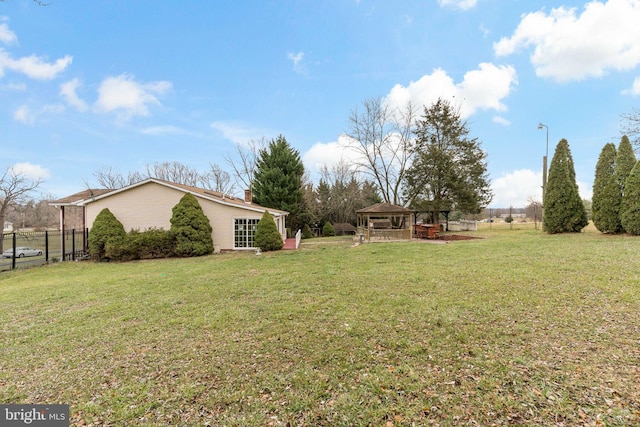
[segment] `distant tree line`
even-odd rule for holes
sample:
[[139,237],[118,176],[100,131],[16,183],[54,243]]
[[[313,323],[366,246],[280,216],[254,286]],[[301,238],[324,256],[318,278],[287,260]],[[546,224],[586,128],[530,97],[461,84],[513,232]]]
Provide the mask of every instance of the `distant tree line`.
[[479,214],[492,198],[487,172],[486,155],[477,139],[469,137],[469,128],[457,109],[447,101],[440,99],[418,116],[410,104],[404,110],[392,108],[379,98],[364,101],[361,111],[355,108],[349,119],[350,129],[345,135],[348,147],[356,154],[356,159],[322,169],[319,183],[313,184],[306,173],[298,151],[292,147],[283,135],[268,141],[263,139],[236,146],[235,156],[226,155],[225,159],[232,172],[227,172],[218,165],[212,163],[207,171],[201,172],[177,162],[166,162],[147,165],[145,172],[130,172],[126,174],[107,168],[95,172],[94,176],[102,187],[117,189],[152,177],[229,194],[242,189],[250,189],[255,203],[289,212],[286,226],[294,232],[305,227],[320,228],[327,222],[356,224],[356,210],[381,202],[404,205],[430,214],[436,223],[440,220],[440,212],[454,210],[463,214]]
[[[404,110],[393,108],[380,99],[365,100],[361,110],[355,109],[349,118],[350,130],[346,133],[347,145],[357,154],[356,159],[323,169],[318,184],[313,184],[305,171],[298,151],[281,135],[270,141],[263,139],[236,146],[235,156],[224,156],[231,173],[216,164],[210,164],[208,170],[200,171],[178,162],[162,162],[146,165],[145,170],[125,173],[109,168],[100,169],[93,174],[100,188],[118,189],[152,177],[227,194],[246,189],[250,189],[255,203],[289,212],[286,226],[294,232],[305,226],[319,228],[328,223],[348,223],[356,225],[356,210],[381,202],[398,204],[431,213],[433,220],[439,222],[440,210],[454,210],[461,213],[479,214],[492,198],[486,167],[486,155],[477,139],[469,137],[468,126],[454,106],[441,99],[418,114],[409,103]],[[16,194],[4,198],[4,212],[18,215],[24,213],[25,222],[54,224],[52,207],[45,217]],[[39,181],[23,185],[24,194],[38,187]]]
[[[448,218],[479,217],[493,197],[487,171],[487,155],[478,139],[471,137],[468,123],[461,117],[459,109],[441,98],[429,106],[423,106],[420,113],[409,103],[403,108],[393,107],[381,99],[368,99],[350,113],[348,131],[343,135],[347,146],[356,157],[322,169],[319,182],[314,184],[305,170],[298,151],[292,147],[283,135],[268,141],[263,138],[238,145],[234,156],[224,155],[231,172],[212,162],[207,170],[200,171],[178,162],[161,162],[147,165],[144,170],[124,174],[110,168],[98,170],[93,175],[101,187],[115,189],[130,185],[151,177],[229,194],[246,189],[251,190],[255,202],[269,207],[288,211],[287,226],[292,232],[305,227],[321,228],[327,223],[356,223],[356,210],[381,202],[398,204],[428,215],[437,224],[444,212]],[[636,163],[632,143],[638,144],[637,138],[632,141],[624,136],[617,151],[611,143],[604,147],[597,166],[592,209],[594,224],[605,233],[635,232],[636,210],[633,185],[638,176],[633,170]],[[559,142],[552,160],[542,203],[531,199],[527,209],[534,217],[543,207],[545,230],[551,233],[582,230],[590,216],[589,204],[579,198],[573,162],[568,142],[564,139]],[[8,168],[0,179],[0,221],[7,219],[21,227],[46,227],[57,224],[57,211],[44,201],[38,202],[26,198],[42,183]],[[624,116],[626,129],[636,136],[640,134],[640,114],[636,110]]]

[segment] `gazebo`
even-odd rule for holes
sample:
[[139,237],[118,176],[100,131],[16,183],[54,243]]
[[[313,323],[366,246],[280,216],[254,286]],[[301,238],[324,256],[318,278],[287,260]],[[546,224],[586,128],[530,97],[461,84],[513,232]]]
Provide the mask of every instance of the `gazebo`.
[[410,209],[388,203],[380,203],[357,211],[357,226],[358,234],[365,240],[369,242],[374,241],[411,240],[413,231],[413,226],[414,212]]

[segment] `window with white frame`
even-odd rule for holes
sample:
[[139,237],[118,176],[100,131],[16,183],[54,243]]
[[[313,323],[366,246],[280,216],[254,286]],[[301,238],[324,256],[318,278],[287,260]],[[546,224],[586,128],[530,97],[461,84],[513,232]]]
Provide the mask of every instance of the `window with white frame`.
[[255,233],[257,225],[259,219],[238,218],[234,220],[234,248],[254,248]]

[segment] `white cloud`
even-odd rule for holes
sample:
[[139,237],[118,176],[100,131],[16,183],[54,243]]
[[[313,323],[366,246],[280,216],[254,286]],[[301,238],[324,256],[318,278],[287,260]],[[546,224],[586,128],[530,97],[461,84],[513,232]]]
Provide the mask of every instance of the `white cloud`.
[[456,84],[450,76],[442,69],[435,69],[432,74],[421,77],[418,81],[412,82],[406,87],[399,84],[395,85],[387,96],[386,101],[393,105],[401,107],[411,101],[414,106],[428,106],[432,104],[439,98],[450,100],[455,105],[459,106],[461,115],[465,118],[473,114],[479,109],[489,109],[499,111],[507,111],[506,107],[501,101],[511,93],[513,85],[517,85],[517,78],[515,70],[512,66],[499,66],[489,63],[481,63],[478,69],[470,71],[465,74],[462,82]]
[[303,51],[296,54],[290,53],[287,54],[287,58],[292,61],[293,65],[293,69],[295,73],[303,75],[307,75],[308,71],[306,66],[303,61],[304,55]]
[[4,44],[11,44],[16,42],[17,41],[17,37],[13,31],[11,31],[6,23],[2,23],[1,25],[0,23],[0,42]]
[[485,38],[489,36],[491,32],[491,30],[486,27],[482,22],[479,27],[479,29],[482,34]]
[[164,126],[159,126],[151,127],[141,130],[142,134],[155,136],[174,135],[187,135],[191,133],[181,128],[175,126],[167,125]]
[[149,116],[149,105],[162,105],[155,95],[161,95],[171,90],[172,86],[170,82],[164,81],[160,81],[148,83],[141,83],[134,81],[132,76],[126,74],[122,74],[118,76],[106,78],[101,84],[98,90],[98,99],[95,105],[96,110],[100,112],[116,112],[121,119],[128,119],[135,116]]
[[463,10],[467,10],[473,8],[477,4],[477,0],[438,0],[438,4],[442,7],[452,7],[457,8]]
[[47,104],[42,106],[36,111],[32,110],[29,106],[23,105],[17,108],[13,113],[13,119],[18,122],[24,124],[28,125],[32,125],[36,123],[37,119],[42,115],[60,114],[65,111],[65,107],[60,104]]
[[[67,55],[52,62],[48,62],[44,59],[35,55],[27,56],[16,59],[13,59],[10,53],[0,47],[0,77],[4,76],[6,70],[8,70],[23,74],[33,79],[42,80],[51,80],[55,78],[71,64],[73,60],[72,56]],[[8,24],[4,23],[0,23],[0,43],[9,45],[17,42],[17,37],[15,33],[9,29]]]
[[491,203],[491,207],[502,208],[506,208],[510,206],[516,208],[525,207],[529,204],[528,199],[531,198],[538,201],[542,201],[542,171],[536,172],[526,169],[514,171],[506,174],[494,180],[491,185],[494,195],[493,201]]
[[75,108],[79,111],[83,112],[88,109],[88,105],[83,100],[79,98],[76,92],[77,88],[81,85],[80,80],[76,78],[68,82],[60,84],[60,94],[65,100],[68,104]]
[[50,174],[48,170],[39,165],[35,165],[28,162],[15,163],[11,168],[15,175],[22,174],[32,179],[44,179],[49,178]]
[[[514,207],[526,207],[529,203],[529,199],[542,202],[542,171],[536,172],[526,169],[521,169],[503,175],[492,182],[491,186],[494,193],[494,197],[490,207],[500,208]],[[579,193],[582,199],[591,199],[592,195],[592,189],[590,185],[584,182],[578,181]]]
[[[351,165],[361,164],[366,163],[361,152],[354,147],[353,142],[347,135],[343,134],[338,137],[338,140],[326,143],[319,142],[313,145],[307,152],[303,153],[301,157],[305,166],[305,170],[311,173],[312,180],[319,178],[321,170],[325,167],[330,169],[341,162]],[[385,158],[385,162],[394,170],[398,162],[393,160],[394,154],[388,148],[382,148],[377,154]],[[400,143],[400,138],[395,137],[398,135],[391,135],[391,144],[396,144]]]
[[494,116],[492,119],[493,122],[505,126],[510,126],[511,124],[511,122],[505,118],[500,116]]
[[18,122],[30,125],[35,123],[35,114],[31,112],[30,108],[26,105],[22,105],[15,110],[13,114],[13,119]]
[[59,104],[47,104],[42,107],[41,112],[44,113],[51,114],[51,113],[55,114],[59,114],[64,112],[65,111],[65,107],[63,105]]
[[73,58],[69,55],[58,59],[52,63],[48,63],[43,59],[34,55],[17,59],[13,59],[6,51],[0,48],[0,77],[3,76],[6,69],[16,72],[24,74],[30,78],[40,80],[51,80],[57,77],[57,75],[66,69],[72,62]]
[[8,84],[0,86],[0,90],[13,91],[25,91],[27,87],[26,84],[22,83],[8,83]]
[[609,70],[629,70],[640,64],[640,24],[640,0],[608,0],[607,2],[593,1],[587,3],[581,15],[576,15],[576,9],[563,7],[552,9],[548,15],[541,11],[525,14],[512,36],[503,38],[494,45],[495,54],[499,56],[509,55],[525,48],[534,47],[530,59],[538,76],[553,79],[559,82],[564,82],[602,76]]
[[272,134],[272,132],[264,129],[255,128],[248,124],[240,121],[216,121],[211,124],[212,128],[220,132],[224,138],[236,143],[234,144],[245,145],[250,140],[257,140]]
[[317,175],[324,166],[331,168],[342,160],[348,161],[355,160],[356,154],[347,148],[347,136],[343,135],[336,141],[325,143],[319,142],[315,144],[306,152],[302,156],[302,160],[305,166],[305,170]]
[[628,95],[636,96],[640,95],[640,77],[637,77],[634,81],[631,87],[631,88],[623,90],[621,94]]

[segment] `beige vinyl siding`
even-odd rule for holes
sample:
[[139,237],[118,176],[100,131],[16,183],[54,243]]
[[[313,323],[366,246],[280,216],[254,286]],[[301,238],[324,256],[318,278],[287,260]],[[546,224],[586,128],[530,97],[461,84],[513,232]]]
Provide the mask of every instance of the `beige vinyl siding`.
[[184,193],[170,188],[153,183],[148,183],[95,201],[87,205],[87,223],[90,228],[96,217],[104,208],[108,208],[121,223],[127,231],[134,229],[143,230],[154,227],[169,230],[173,206],[177,204]]
[[[123,225],[126,231],[134,229],[144,230],[152,227],[157,228],[170,229],[170,219],[172,215],[172,209],[184,195],[183,191],[153,182],[149,182],[94,201],[87,204],[87,227],[91,227],[95,218],[102,209],[108,208]],[[263,210],[244,209],[237,206],[231,206],[205,199],[194,194],[198,200],[213,229],[212,236],[216,250],[227,250],[234,249],[234,222],[236,218],[261,219]],[[276,222],[281,233],[285,232],[283,218],[277,218]]]

